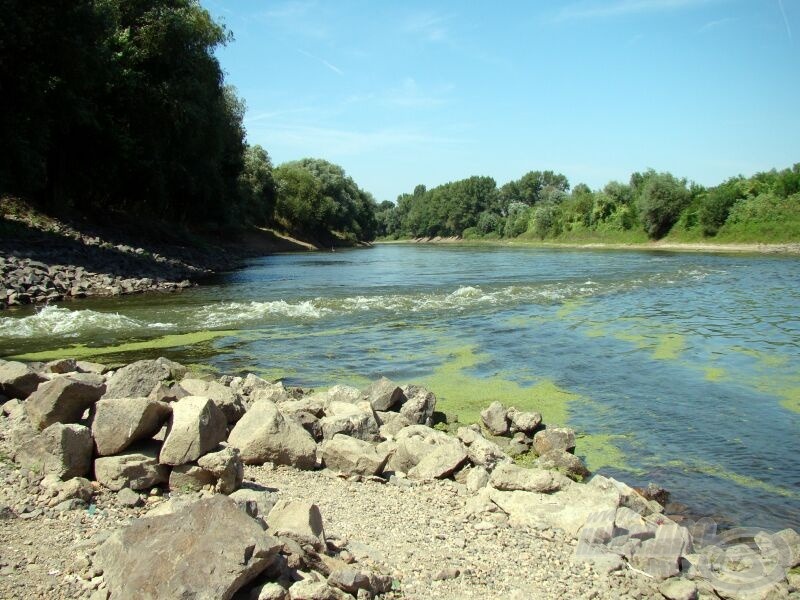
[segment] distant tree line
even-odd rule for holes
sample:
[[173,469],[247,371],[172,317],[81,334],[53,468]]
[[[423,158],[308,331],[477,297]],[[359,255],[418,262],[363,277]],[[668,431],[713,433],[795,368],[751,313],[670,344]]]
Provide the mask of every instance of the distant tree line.
[[0,195],[25,196],[55,210],[75,209],[85,214],[98,211],[146,215],[192,223],[218,223],[223,225],[284,224],[315,235],[333,229],[356,239],[372,239],[376,227],[374,201],[336,166],[324,161],[308,159],[274,168],[264,148],[247,145],[243,125],[244,103],[226,83],[213,50],[232,38],[195,0],[0,0]]
[[571,189],[566,176],[549,171],[533,171],[498,188],[494,180],[488,177],[473,177],[428,189],[421,184],[412,193],[399,196],[396,204],[384,202],[377,207],[378,234],[391,238],[402,238],[462,236],[466,238],[494,238],[577,239],[594,237],[632,239],[639,235],[658,240],[669,234],[684,240],[714,237],[747,241],[800,240],[800,163],[791,168],[760,173],[748,178],[737,176],[715,187],[706,188],[670,174],[651,170],[632,174],[628,183],[611,182],[596,191],[580,183]]

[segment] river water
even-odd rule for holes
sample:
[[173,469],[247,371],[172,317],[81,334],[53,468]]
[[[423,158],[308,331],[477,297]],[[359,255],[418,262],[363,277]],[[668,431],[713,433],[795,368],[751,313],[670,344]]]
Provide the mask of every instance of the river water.
[[800,260],[791,257],[455,246],[381,245],[374,248],[323,253],[276,255],[251,261],[247,267],[183,293],[85,301],[0,315],[0,355],[40,360],[69,355],[111,363],[163,355],[188,364],[208,365],[226,374],[250,371],[298,385],[323,386],[339,383],[362,384],[383,374],[399,382],[423,383],[437,394],[440,409],[466,423],[477,418],[480,409],[492,400],[542,412],[547,423],[572,425],[580,434],[576,453],[586,458],[591,469],[639,485],[656,481],[697,514],[713,516],[724,523],[775,529],[800,526]]

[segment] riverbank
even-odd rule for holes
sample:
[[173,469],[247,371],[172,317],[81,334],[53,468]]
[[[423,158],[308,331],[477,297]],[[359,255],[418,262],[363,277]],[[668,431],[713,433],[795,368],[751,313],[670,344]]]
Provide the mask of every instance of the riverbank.
[[[683,525],[666,515],[662,491],[649,498],[615,479],[589,474],[571,450],[576,439],[572,430],[541,423],[541,415],[492,404],[481,413],[481,424],[446,433],[431,426],[436,414],[436,396],[420,386],[397,386],[384,378],[360,390],[338,385],[324,392],[285,387],[253,376],[201,379],[176,362],[159,359],[136,362],[114,371],[100,364],[62,360],[47,364],[0,363],[0,391],[7,396],[0,419],[0,489],[2,594],[34,597],[129,598],[134,590],[166,598],[179,587],[200,597],[249,598],[526,598],[694,598],[699,597],[751,598],[753,592],[786,598],[800,583],[791,568],[800,562],[800,537],[794,531],[750,533],[756,544],[749,549],[709,529]],[[536,459],[522,468],[509,455],[514,446]],[[757,577],[735,566],[762,567]],[[180,569],[166,558],[181,555]]]
[[512,239],[508,240],[500,239],[489,240],[477,239],[465,239],[457,237],[435,237],[397,240],[378,240],[376,244],[450,244],[486,246],[544,248],[557,249],[613,250],[691,252],[773,254],[800,255],[800,242],[794,243],[759,244],[751,243],[715,243],[677,242],[660,240],[637,243],[608,243],[604,242],[546,241]]
[[217,273],[237,268],[250,258],[278,252],[303,252],[329,248],[333,245],[353,245],[344,240],[303,240],[275,230],[252,227],[239,230],[184,230],[156,221],[144,223],[121,217],[99,224],[80,219],[61,218],[45,215],[21,201],[4,198],[0,200],[0,309],[28,304],[45,303],[89,297],[116,296],[147,292],[173,292],[190,287]]

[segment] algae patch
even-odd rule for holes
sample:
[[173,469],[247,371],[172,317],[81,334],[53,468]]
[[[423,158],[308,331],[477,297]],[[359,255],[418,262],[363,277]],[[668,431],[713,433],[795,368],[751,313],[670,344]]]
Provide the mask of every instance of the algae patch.
[[587,434],[577,437],[575,454],[584,457],[587,467],[591,472],[596,472],[606,468],[611,468],[638,474],[643,474],[645,470],[631,466],[628,462],[624,452],[620,447],[619,442],[629,437],[621,434]]
[[662,334],[657,337],[657,342],[652,355],[654,359],[661,360],[676,360],[684,350],[686,346],[684,335],[672,333],[670,334]]
[[443,362],[429,375],[419,381],[437,395],[437,408],[442,411],[456,413],[461,423],[477,422],[480,418],[480,412],[493,401],[500,401],[506,406],[514,406],[520,410],[541,412],[544,422],[550,424],[566,424],[568,415],[567,405],[580,397],[558,387],[554,382],[543,378],[533,378],[537,382],[528,387],[496,375],[484,377],[471,373],[485,361],[485,356],[477,353],[475,346],[468,345],[459,348],[443,349],[436,353],[443,357]]
[[78,344],[63,348],[22,354],[10,357],[15,360],[32,361],[47,361],[65,358],[87,359],[95,357],[147,350],[154,350],[195,345],[211,341],[218,338],[236,336],[239,332],[235,330],[223,330],[219,331],[200,331],[182,334],[171,334],[147,340],[109,346],[92,347],[82,344]]
[[709,367],[704,368],[705,374],[705,378],[707,381],[716,382],[722,380],[726,374],[726,370],[722,368],[718,367]]
[[686,471],[691,471],[709,476],[731,481],[743,487],[760,490],[770,494],[791,498],[800,498],[798,491],[773,484],[754,477],[729,471],[718,465],[698,460],[687,463],[677,460],[671,460],[666,463],[670,467]]

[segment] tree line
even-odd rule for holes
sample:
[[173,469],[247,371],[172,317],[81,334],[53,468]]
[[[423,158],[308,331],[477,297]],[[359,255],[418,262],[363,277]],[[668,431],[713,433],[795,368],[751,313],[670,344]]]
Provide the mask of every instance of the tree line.
[[37,201],[45,208],[89,214],[120,212],[192,223],[215,223],[225,226],[276,225],[312,235],[322,235],[334,230],[351,239],[373,239],[375,232],[375,201],[337,166],[319,159],[308,159],[274,167],[265,149],[246,144],[243,120],[246,105],[226,83],[214,50],[232,39],[231,34],[194,0],[0,0],[0,197],[14,195]]
[[595,237],[609,239],[659,239],[669,235],[681,240],[716,238],[727,240],[754,241],[783,241],[800,239],[800,167],[800,162],[791,168],[758,173],[748,178],[738,175],[716,186],[707,188],[668,173],[651,170],[633,173],[627,183],[612,181],[596,191],[581,183],[571,187],[566,176],[550,171],[532,171],[500,187],[489,177],[471,177],[429,189],[419,184],[412,193],[399,195],[396,203],[384,202],[378,206],[378,234],[390,238],[446,237],[483,238],[583,239]]

